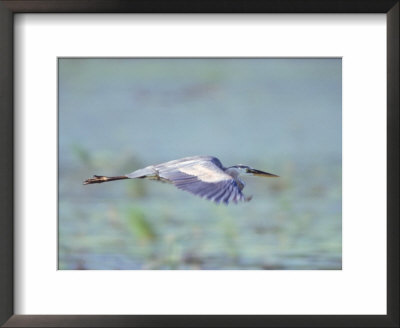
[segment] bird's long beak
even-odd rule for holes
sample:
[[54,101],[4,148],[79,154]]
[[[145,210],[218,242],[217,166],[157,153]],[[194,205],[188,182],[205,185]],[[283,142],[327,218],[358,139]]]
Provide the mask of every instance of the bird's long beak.
[[265,177],[280,177],[277,175],[265,172],[260,170],[254,169],[247,169],[247,173],[252,173],[253,175]]

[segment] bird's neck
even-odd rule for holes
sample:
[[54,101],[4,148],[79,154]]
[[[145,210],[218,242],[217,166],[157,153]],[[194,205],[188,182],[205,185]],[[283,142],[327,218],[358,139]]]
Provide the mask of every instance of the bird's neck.
[[225,172],[226,173],[236,179],[239,175],[240,173],[238,169],[234,167],[230,167],[226,169]]

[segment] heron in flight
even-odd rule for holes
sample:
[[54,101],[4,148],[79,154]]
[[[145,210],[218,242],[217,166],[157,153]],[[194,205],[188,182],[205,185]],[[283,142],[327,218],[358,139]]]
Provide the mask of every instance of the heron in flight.
[[252,197],[245,197],[242,192],[245,184],[238,176],[242,173],[265,177],[279,177],[276,175],[258,170],[245,165],[236,165],[228,167],[224,167],[218,158],[210,156],[194,156],[171,161],[155,165],[151,165],[133,172],[126,175],[110,177],[93,175],[93,178],[88,179],[83,182],[84,185],[126,179],[145,178],[174,184],[178,188],[207,199],[218,203],[222,202],[226,204],[230,202],[249,201]]

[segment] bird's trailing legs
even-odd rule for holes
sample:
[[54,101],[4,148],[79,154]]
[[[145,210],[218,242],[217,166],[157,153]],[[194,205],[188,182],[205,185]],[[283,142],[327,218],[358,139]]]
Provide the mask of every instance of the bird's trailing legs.
[[126,176],[120,176],[110,177],[94,175],[93,178],[88,179],[83,182],[84,185],[90,184],[107,182],[112,181],[126,179],[130,179]]

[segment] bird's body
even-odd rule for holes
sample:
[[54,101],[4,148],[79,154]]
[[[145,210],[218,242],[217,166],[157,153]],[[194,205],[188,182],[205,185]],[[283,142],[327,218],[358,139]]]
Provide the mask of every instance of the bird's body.
[[243,195],[242,191],[245,185],[243,181],[239,179],[239,174],[241,170],[245,170],[245,173],[269,177],[276,177],[276,175],[253,169],[248,166],[242,165],[237,165],[226,168],[221,163],[218,158],[210,156],[192,156],[155,165],[151,165],[123,176],[112,177],[94,176],[94,178],[84,181],[84,184],[90,184],[125,179],[144,178],[166,182],[174,184],[178,188],[199,196],[204,197],[217,203],[223,202],[227,204],[232,201],[236,203],[239,201],[246,201],[251,200]]

